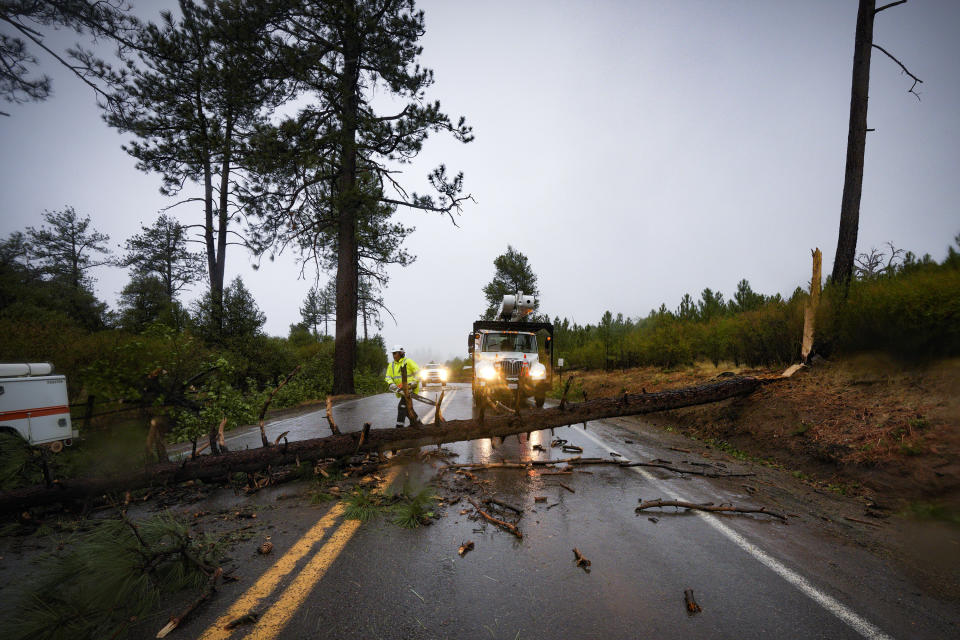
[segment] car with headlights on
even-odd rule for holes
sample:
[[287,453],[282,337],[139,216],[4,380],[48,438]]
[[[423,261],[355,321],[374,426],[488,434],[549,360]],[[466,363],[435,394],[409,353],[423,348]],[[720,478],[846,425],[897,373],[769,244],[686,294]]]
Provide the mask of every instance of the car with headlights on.
[[430,385],[438,385],[445,387],[449,377],[449,370],[444,366],[434,362],[430,362],[421,368],[419,373],[421,383],[425,388]]

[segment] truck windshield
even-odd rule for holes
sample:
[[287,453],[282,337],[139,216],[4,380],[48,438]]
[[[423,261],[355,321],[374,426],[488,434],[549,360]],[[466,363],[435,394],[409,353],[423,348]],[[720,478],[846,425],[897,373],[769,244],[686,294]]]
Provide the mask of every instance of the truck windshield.
[[527,333],[486,333],[484,337],[482,350],[486,352],[512,352],[533,353],[537,353],[537,344],[535,335]]

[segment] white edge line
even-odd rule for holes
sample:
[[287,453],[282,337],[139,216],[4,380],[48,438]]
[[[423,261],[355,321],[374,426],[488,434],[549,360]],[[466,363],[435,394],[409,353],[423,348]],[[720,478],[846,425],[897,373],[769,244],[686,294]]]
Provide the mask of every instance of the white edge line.
[[[719,521],[715,516],[699,511],[695,511],[704,521],[759,562],[771,570],[869,640],[894,640],[877,627],[835,599],[814,587],[805,577],[787,567],[747,540],[738,533]],[[669,490],[656,477],[639,467],[629,468],[642,476],[664,492]],[[582,434],[609,452],[613,450],[603,441],[585,429]],[[681,500],[687,500],[680,493],[670,489]]]

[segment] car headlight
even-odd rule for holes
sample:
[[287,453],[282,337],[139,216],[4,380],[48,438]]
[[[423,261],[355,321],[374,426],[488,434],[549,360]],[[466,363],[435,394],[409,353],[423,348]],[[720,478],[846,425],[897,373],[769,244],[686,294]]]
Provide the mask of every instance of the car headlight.
[[544,379],[546,376],[546,368],[543,364],[538,362],[531,365],[529,374],[531,378],[536,379]]
[[440,379],[443,381],[447,381],[449,374],[448,370],[446,369],[441,369],[439,372]]
[[480,363],[477,368],[477,376],[484,380],[494,380],[497,376],[497,372],[493,365],[487,362]]
[[420,379],[422,380],[426,379],[427,375],[427,373],[424,369],[424,371],[420,371],[419,374]]

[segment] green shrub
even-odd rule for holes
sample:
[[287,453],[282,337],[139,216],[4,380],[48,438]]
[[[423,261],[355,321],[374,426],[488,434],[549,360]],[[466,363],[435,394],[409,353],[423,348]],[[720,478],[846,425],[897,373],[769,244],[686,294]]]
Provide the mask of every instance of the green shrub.
[[892,277],[851,283],[846,301],[840,300],[838,291],[832,290],[825,300],[824,310],[820,315],[821,331],[838,352],[852,352],[871,350],[884,351],[900,357],[913,358],[960,355],[960,271],[951,269],[922,269]]

